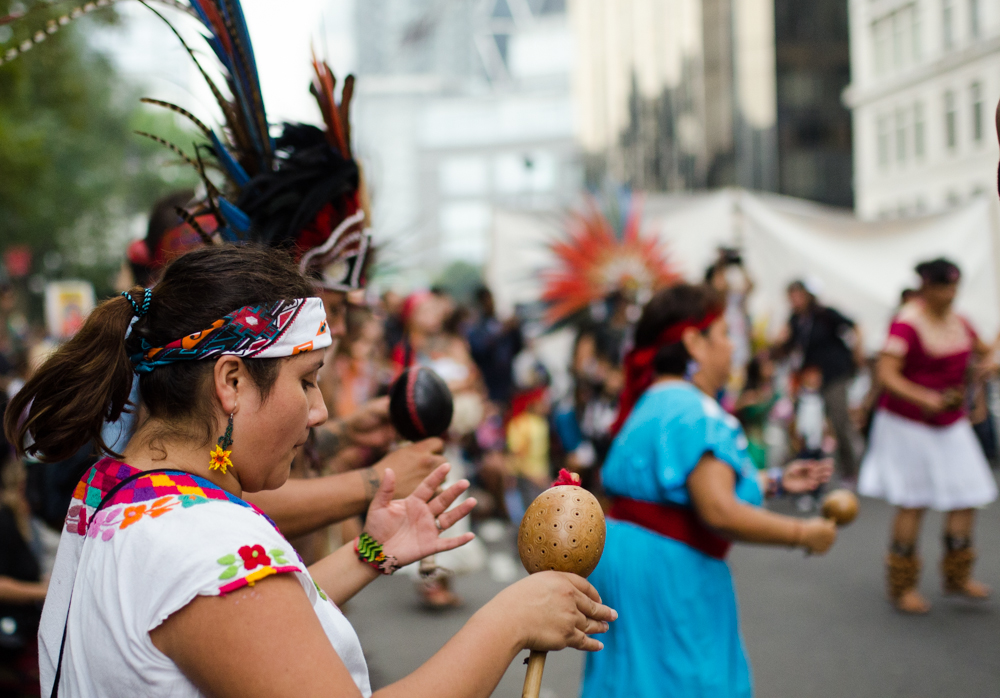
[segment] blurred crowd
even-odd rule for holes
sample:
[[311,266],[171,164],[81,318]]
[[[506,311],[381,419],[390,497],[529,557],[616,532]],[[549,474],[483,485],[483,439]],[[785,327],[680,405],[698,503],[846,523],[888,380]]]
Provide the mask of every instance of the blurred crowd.
[[[406,368],[419,365],[433,369],[451,388],[456,408],[443,455],[453,464],[452,480],[468,477],[478,502],[472,525],[491,520],[518,524],[527,506],[562,467],[580,475],[583,485],[601,496],[600,467],[609,447],[624,379],[622,365],[643,300],[625,290],[614,293],[567,324],[574,337],[567,367],[540,350],[546,339],[538,322],[525,323],[526,312],[499,317],[490,289],[481,286],[469,302],[459,302],[444,288],[423,289],[405,296],[391,291],[377,297],[360,290],[349,297],[345,335],[322,370],[320,380],[333,419],[351,417],[387,393],[393,380]],[[861,334],[849,314],[823,304],[821,288],[806,278],[788,285],[790,314],[779,333],[768,339],[747,311],[753,283],[737,250],[722,249],[703,280],[724,297],[733,355],[732,382],[717,398],[742,423],[762,482],[779,482],[774,473],[791,460],[832,460],[840,486],[855,487],[865,436],[881,389],[872,377],[874,357],[865,355]],[[34,635],[67,506],[80,475],[98,458],[89,446],[65,463],[28,463],[14,458],[8,443],[0,442],[3,493],[0,509],[0,694],[28,695],[37,670]],[[5,403],[56,345],[25,321],[13,288],[0,291],[0,403]],[[374,438],[368,447],[362,438],[334,446],[314,442],[309,457],[297,462],[293,476],[305,478],[368,468],[385,455],[385,439]],[[996,388],[976,378],[965,395],[984,453],[994,463],[998,447],[989,402]],[[295,541],[306,558],[317,558],[332,545],[357,536],[362,523],[347,521],[331,534]],[[420,594],[430,607],[459,604],[444,576],[421,575]],[[439,565],[462,572],[483,565],[483,551],[467,545]],[[816,510],[821,491],[797,496],[796,504],[803,513]],[[557,393],[552,375],[569,373]]]

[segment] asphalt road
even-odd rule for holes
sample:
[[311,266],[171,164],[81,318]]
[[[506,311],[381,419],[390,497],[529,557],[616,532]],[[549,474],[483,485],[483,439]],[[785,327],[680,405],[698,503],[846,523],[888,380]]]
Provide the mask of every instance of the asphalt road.
[[[744,636],[753,668],[757,698],[1000,698],[1000,598],[980,604],[941,597],[937,565],[940,558],[940,515],[930,514],[925,522],[923,590],[934,606],[929,616],[908,618],[894,611],[885,600],[883,559],[891,510],[880,502],[864,500],[859,518],[843,532],[831,553],[821,558],[805,558],[800,552],[751,546],[737,546],[730,558],[739,594]],[[521,574],[510,534],[492,545],[491,569],[456,579],[456,588],[466,601],[464,608],[437,614],[420,609],[410,579],[397,577],[380,580],[350,603],[347,612],[364,645],[375,687],[390,683],[414,670],[446,642],[475,610],[503,588],[512,571]],[[982,512],[977,532],[980,557],[976,576],[1000,590],[1000,504]],[[549,655],[541,698],[568,698],[577,696],[583,657],[573,650]],[[518,658],[493,695],[513,698],[520,695],[524,669]]]

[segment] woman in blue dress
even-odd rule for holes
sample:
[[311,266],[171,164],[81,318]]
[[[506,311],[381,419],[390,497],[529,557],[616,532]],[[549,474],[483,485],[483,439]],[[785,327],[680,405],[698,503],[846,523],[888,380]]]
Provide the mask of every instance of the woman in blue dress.
[[[731,350],[721,300],[707,287],[680,285],[661,291],[649,301],[636,328],[635,348],[626,359],[626,378],[617,435],[602,470],[603,486],[614,502],[608,514],[607,541],[602,560],[590,579],[606,603],[620,611],[620,619],[601,637],[606,649],[587,658],[582,698],[744,698],[752,695],[751,675],[739,631],[737,601],[725,556],[732,540],[798,547],[819,555],[829,549],[837,533],[832,523],[820,518],[801,520],[760,509],[761,493],[741,426],[712,399],[729,379]],[[783,484],[790,490],[816,486],[807,468],[797,466]]]

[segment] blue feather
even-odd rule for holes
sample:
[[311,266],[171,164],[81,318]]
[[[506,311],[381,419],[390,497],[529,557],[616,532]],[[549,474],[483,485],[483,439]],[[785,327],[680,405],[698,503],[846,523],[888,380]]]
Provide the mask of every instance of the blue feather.
[[[222,0],[220,7],[224,17],[230,22],[235,35],[233,39],[234,51],[238,52],[234,59],[234,83],[237,88],[247,121],[257,138],[255,146],[259,154],[270,153],[270,136],[267,132],[267,121],[253,49],[242,8],[238,0]],[[242,47],[243,55],[239,53],[236,47]],[[244,55],[247,61],[242,61]]]
[[250,177],[243,167],[236,161],[228,151],[214,132],[211,132],[211,140],[216,157],[232,180],[240,187],[244,186],[250,181]]
[[240,209],[225,199],[220,197],[217,202],[219,210],[229,225],[233,227],[237,232],[245,234],[249,232],[251,224],[249,216]]

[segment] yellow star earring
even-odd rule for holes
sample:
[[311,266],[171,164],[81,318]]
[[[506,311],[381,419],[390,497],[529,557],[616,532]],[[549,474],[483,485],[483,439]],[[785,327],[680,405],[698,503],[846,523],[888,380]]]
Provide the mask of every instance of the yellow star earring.
[[228,420],[228,424],[224,435],[220,437],[215,448],[210,454],[210,464],[209,466],[211,470],[221,470],[222,474],[226,474],[228,468],[233,467],[231,457],[231,452],[234,413],[231,413]]

